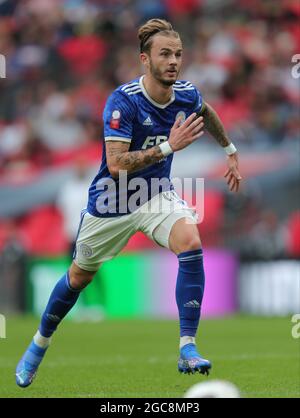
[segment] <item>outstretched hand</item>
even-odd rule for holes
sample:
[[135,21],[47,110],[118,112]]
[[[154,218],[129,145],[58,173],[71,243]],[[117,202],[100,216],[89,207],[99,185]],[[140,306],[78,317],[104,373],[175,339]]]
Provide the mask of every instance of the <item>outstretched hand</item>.
[[228,168],[224,175],[226,179],[230,191],[237,192],[239,191],[240,183],[242,179],[242,178],[238,170],[238,156],[236,151],[235,153],[229,156],[227,156],[227,160]]

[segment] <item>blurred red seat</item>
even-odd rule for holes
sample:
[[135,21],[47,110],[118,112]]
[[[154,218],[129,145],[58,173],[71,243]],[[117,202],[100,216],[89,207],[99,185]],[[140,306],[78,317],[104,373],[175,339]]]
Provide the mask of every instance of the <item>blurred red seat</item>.
[[68,246],[66,238],[63,231],[63,221],[60,212],[53,206],[48,205],[35,209],[23,218],[20,224],[20,228],[24,237],[27,251],[32,255],[49,256],[59,255],[68,251]]

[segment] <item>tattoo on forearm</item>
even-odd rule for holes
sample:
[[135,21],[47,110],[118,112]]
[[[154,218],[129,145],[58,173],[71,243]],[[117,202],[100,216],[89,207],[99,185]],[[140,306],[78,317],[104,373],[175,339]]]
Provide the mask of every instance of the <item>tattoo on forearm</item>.
[[146,150],[136,151],[129,151],[125,152],[121,149],[119,145],[115,146],[111,144],[107,149],[107,157],[109,158],[113,157],[119,168],[119,170],[126,170],[130,173],[134,172],[147,167],[160,161],[164,157],[159,146],[155,146],[150,148]]
[[219,117],[212,107],[206,103],[204,111],[203,110],[204,125],[206,129],[217,141],[222,147],[225,147],[229,145],[231,141],[229,139],[227,135],[223,125]]

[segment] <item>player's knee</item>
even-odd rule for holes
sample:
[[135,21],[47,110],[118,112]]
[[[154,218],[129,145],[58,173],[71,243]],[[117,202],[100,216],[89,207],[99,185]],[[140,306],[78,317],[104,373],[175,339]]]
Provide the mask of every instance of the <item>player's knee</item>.
[[74,289],[79,290],[83,289],[89,284],[90,284],[93,278],[93,277],[88,276],[84,275],[70,275],[70,286]]
[[69,271],[69,275],[70,285],[73,289],[79,290],[84,289],[87,285],[91,283],[96,272],[91,272],[83,270],[80,268],[74,263],[73,263]]
[[178,254],[184,252],[197,250],[201,248],[201,241],[199,235],[193,235],[189,236],[190,235],[183,237],[182,238],[177,244],[176,254],[177,253]]

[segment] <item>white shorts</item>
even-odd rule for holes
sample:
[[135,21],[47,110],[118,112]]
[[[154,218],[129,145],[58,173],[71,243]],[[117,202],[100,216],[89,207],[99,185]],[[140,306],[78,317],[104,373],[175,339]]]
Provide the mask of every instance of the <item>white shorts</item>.
[[173,190],[158,194],[134,212],[126,215],[116,217],[104,218],[93,216],[85,211],[82,212],[82,217],[76,242],[76,248],[74,257],[74,261],[81,269],[89,271],[97,271],[101,263],[111,259],[117,255],[125,246],[131,237],[138,231],[145,233],[151,239],[163,247],[169,248],[169,237],[172,227],[176,221],[182,218],[187,218],[188,223],[197,224],[197,215]]

